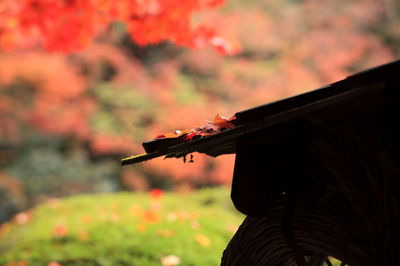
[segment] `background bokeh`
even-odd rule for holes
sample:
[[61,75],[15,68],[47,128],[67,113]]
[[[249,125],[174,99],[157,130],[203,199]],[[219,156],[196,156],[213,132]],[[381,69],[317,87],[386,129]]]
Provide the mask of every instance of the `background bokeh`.
[[84,49],[73,53],[50,52],[42,49],[24,49],[0,52],[0,221],[6,221],[14,214],[49,198],[82,193],[106,192],[124,190],[148,190],[153,187],[171,190],[187,190],[204,186],[225,185],[230,183],[234,156],[225,156],[215,159],[195,154],[194,163],[183,165],[182,161],[158,159],[132,167],[121,168],[118,161],[124,156],[142,153],[141,142],[153,139],[157,134],[204,125],[204,120],[212,120],[217,113],[228,116],[238,111],[317,88],[357,71],[393,60],[399,55],[400,47],[399,3],[390,0],[324,1],[309,0],[305,1],[275,0],[247,2],[242,0],[228,0],[223,8],[202,11],[194,17],[219,30],[222,36],[241,46],[241,51],[235,55],[221,56],[213,48],[193,49],[183,48],[167,42],[140,47],[131,40],[123,23],[113,23],[107,32]]
[[273,0],[259,1],[227,0],[223,8],[204,10],[193,17],[216,29],[223,37],[241,48],[236,54],[223,56],[212,48],[190,49],[167,42],[142,46],[133,41],[123,23],[112,23],[107,32],[93,42],[78,51],[70,53],[55,52],[40,48],[6,50],[0,51],[0,223],[8,220],[17,213],[50,199],[85,193],[114,192],[123,190],[136,191],[148,191],[152,188],[174,191],[188,191],[207,186],[230,185],[234,159],[232,154],[213,159],[196,153],[192,164],[173,159],[156,159],[139,165],[120,168],[120,159],[126,156],[143,153],[141,143],[155,138],[158,134],[201,126],[217,114],[229,116],[238,111],[317,88],[343,78],[352,73],[396,59],[400,53],[400,4],[393,0],[338,0],[334,2],[323,0]]

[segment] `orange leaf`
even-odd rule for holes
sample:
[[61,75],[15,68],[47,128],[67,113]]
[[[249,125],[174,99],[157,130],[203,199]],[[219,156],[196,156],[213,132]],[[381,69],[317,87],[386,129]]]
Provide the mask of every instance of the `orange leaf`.
[[165,229],[161,230],[157,233],[161,236],[166,237],[170,237],[175,235],[176,233],[175,231],[168,229]]
[[143,223],[139,223],[136,228],[137,230],[138,231],[142,233],[146,231],[147,229],[146,225],[142,222]]
[[218,127],[220,128],[218,129],[225,128],[232,128],[236,127],[230,122],[235,119],[237,118],[234,116],[227,118],[223,117],[218,114],[215,117],[213,122],[211,123],[214,125]]
[[237,118],[234,116],[228,118],[221,116],[218,113],[215,117],[213,122],[207,121],[207,125],[205,126],[183,131],[178,130],[172,133],[168,133],[159,135],[154,139],[173,138],[181,138],[186,141],[192,141],[197,138],[213,135],[221,132],[226,129],[231,129],[235,127],[231,121],[235,120]]
[[57,262],[50,262],[46,265],[49,266],[61,266],[61,264]]
[[198,244],[204,247],[206,247],[210,246],[211,242],[211,240],[207,237],[201,234],[196,234],[195,239]]
[[143,217],[144,221],[148,223],[156,223],[160,221],[160,215],[157,211],[151,210],[146,210],[145,212],[144,210]]
[[53,234],[57,236],[58,237],[64,237],[68,234],[68,230],[65,226],[61,225],[56,225],[58,226],[55,226],[53,230]]

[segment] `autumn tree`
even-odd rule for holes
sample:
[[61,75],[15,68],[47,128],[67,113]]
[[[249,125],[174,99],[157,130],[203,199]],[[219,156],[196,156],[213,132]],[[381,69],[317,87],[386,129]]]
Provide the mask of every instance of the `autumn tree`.
[[193,48],[199,48],[208,45],[213,45],[220,53],[229,53],[233,52],[232,48],[217,34],[214,28],[205,26],[200,24],[196,25],[192,22],[194,13],[210,8],[214,8],[223,4],[223,0],[190,0],[186,1],[170,0],[128,1],[94,0],[90,1],[80,0],[60,0],[56,1],[40,0],[29,0],[19,1],[5,0],[0,3],[0,49],[7,51],[17,48],[25,48],[39,45],[50,51],[56,51],[71,52],[80,50],[86,47],[96,38],[100,38],[106,34],[111,24],[115,22],[121,22],[125,24],[132,40],[139,45],[146,45],[168,40],[176,44]]

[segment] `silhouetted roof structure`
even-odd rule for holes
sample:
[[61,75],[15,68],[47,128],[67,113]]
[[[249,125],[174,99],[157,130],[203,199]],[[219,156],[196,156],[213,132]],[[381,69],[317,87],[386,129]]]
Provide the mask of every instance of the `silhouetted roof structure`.
[[232,121],[236,127],[214,135],[204,137],[188,142],[176,138],[172,139],[158,139],[143,143],[146,154],[134,156],[122,160],[121,165],[137,163],[161,156],[178,158],[193,152],[200,152],[214,157],[224,154],[235,153],[237,139],[255,132],[268,130],[272,140],[283,136],[288,132],[295,131],[308,122],[316,124],[328,124],[333,122],[358,116],[366,112],[372,112],[383,104],[386,84],[398,79],[400,75],[400,60],[391,63],[367,70],[348,77],[342,80],[310,92],[253,108],[236,113],[236,120]]
[[332,256],[352,266],[400,265],[400,129],[398,125],[400,110],[400,60],[361,72],[314,91],[236,113],[235,127],[214,135],[187,141],[181,138],[161,139],[143,143],[147,154],[136,156],[122,160],[123,165],[148,160],[160,156],[181,157],[196,151],[214,156],[236,152],[231,198],[237,209],[248,216],[225,250],[221,265],[233,266],[252,265],[312,266],[331,265],[328,258]]

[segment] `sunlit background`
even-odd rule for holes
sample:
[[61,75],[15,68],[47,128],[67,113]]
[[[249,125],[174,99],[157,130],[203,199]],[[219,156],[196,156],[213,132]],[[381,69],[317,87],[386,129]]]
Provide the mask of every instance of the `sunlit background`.
[[[113,221],[129,228],[129,219],[124,216],[133,209],[144,215],[150,224],[155,224],[161,218],[154,214],[161,207],[156,204],[162,200],[150,193],[159,189],[167,193],[170,201],[174,196],[197,197],[190,194],[203,193],[199,205],[183,214],[178,211],[185,210],[184,202],[174,204],[162,213],[174,221],[180,219],[189,223],[188,230],[196,230],[198,209],[209,205],[217,210],[226,207],[232,214],[232,221],[228,221],[219,228],[227,235],[220,242],[220,249],[224,247],[242,218],[225,205],[229,203],[228,189],[233,171],[234,155],[213,158],[195,154],[193,163],[184,163],[180,160],[160,158],[134,166],[120,168],[120,158],[144,152],[140,143],[153,139],[159,134],[201,126],[217,114],[229,116],[238,111],[308,91],[336,81],[358,71],[394,60],[400,55],[400,5],[394,0],[323,1],[319,0],[269,0],[261,1],[227,0],[221,8],[204,9],[194,14],[192,18],[216,30],[221,37],[237,49],[236,53],[222,55],[213,47],[190,48],[171,42],[164,42],[143,46],[132,40],[124,23],[115,22],[91,43],[75,51],[55,51],[37,46],[12,49],[3,45],[0,54],[0,225],[0,239],[9,232],[14,224],[25,225],[37,219],[47,224],[33,226],[29,232],[19,231],[20,238],[48,227],[47,235],[55,246],[69,244],[68,236],[75,235],[79,241],[101,238],[90,231],[70,229],[72,223],[64,216],[78,216],[88,223],[95,221],[99,228],[94,230],[107,230],[103,223]],[[61,197],[88,193],[82,201],[88,213],[79,208],[68,207],[57,209]],[[131,265],[104,260],[91,264],[85,260],[70,262],[54,251],[53,265]],[[212,246],[213,230],[193,233],[193,242],[206,250]],[[176,256],[180,265],[189,265],[179,250],[172,254],[154,254],[155,265],[176,265],[176,258],[169,257],[172,262],[162,262],[168,255]],[[27,265],[43,265],[37,261],[29,264],[30,249],[25,246],[14,252],[15,261],[0,260],[5,263],[23,262]],[[32,213],[32,208],[43,202],[49,219],[54,219],[53,223]],[[174,237],[176,228],[166,230],[166,224],[158,232],[159,238]],[[149,228],[138,219],[131,233],[144,232]],[[106,202],[103,211],[93,211],[96,201],[100,200]],[[99,193],[115,193],[115,198],[105,199]],[[148,199],[133,200],[138,192],[146,192],[138,195]],[[118,200],[123,195],[132,195],[132,202],[125,198]],[[190,265],[213,265],[219,256],[210,264],[194,263]],[[226,197],[226,201],[215,197],[220,193]],[[205,187],[214,187],[210,190],[195,191]],[[0,33],[5,26],[0,19]],[[0,0],[0,17],[4,9]],[[116,194],[128,190],[129,194]],[[211,204],[215,200],[220,206]]]

